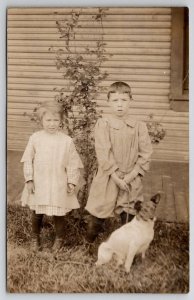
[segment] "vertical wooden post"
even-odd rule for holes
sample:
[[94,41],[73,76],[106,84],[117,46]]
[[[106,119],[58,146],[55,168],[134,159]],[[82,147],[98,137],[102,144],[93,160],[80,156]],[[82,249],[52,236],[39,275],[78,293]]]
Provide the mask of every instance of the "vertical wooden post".
[[171,68],[172,66],[171,73],[171,94],[172,98],[175,98],[180,99],[180,97],[183,93],[183,67],[184,45],[184,8],[180,7],[177,7],[172,9],[172,33],[171,54]]

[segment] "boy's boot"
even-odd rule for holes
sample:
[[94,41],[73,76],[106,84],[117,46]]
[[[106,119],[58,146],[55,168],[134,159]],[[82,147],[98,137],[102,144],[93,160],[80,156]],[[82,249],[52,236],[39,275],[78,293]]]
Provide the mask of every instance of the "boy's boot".
[[123,225],[129,222],[131,222],[134,217],[135,216],[124,211],[120,214],[121,222],[122,226]]
[[93,243],[96,238],[98,235],[102,230],[102,226],[104,222],[104,219],[98,218],[92,215],[90,215],[88,219],[87,226],[86,239],[89,243]]
[[40,251],[42,250],[41,247],[40,239],[40,235],[38,234],[33,233],[32,235],[31,246],[31,250],[34,252]]

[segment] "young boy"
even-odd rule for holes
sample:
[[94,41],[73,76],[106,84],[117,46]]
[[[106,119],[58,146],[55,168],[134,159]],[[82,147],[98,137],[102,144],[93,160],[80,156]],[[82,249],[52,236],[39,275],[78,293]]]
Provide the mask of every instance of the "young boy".
[[119,214],[121,218],[121,223],[124,224],[132,220],[135,214],[134,203],[139,200],[143,202],[142,185],[142,178],[149,168],[149,164],[152,151],[152,146],[146,125],[143,122],[132,119],[129,114],[130,105],[132,98],[131,89],[129,85],[123,82],[115,82],[109,87],[108,96],[108,100],[111,111],[111,115],[108,117],[100,118],[97,122],[95,128],[95,147],[98,163],[98,171],[92,183],[88,200],[85,209],[91,214],[88,222],[87,233],[86,237],[89,242],[93,242],[100,231],[103,223],[106,218]]

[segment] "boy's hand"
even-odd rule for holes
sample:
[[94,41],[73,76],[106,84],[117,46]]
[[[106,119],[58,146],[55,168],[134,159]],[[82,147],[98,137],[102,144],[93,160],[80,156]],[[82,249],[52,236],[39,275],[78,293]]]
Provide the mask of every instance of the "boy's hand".
[[124,181],[128,184],[129,184],[135,179],[138,174],[137,172],[133,171],[131,171],[131,172],[125,175],[124,177]]
[[119,178],[116,173],[113,173],[111,176],[114,181],[116,184],[117,185],[118,185],[120,189],[127,191],[129,191],[129,188],[127,184],[124,180]]
[[33,194],[35,191],[34,182],[31,180],[26,183],[27,185],[28,192],[29,194]]
[[121,179],[124,179],[124,173],[119,170],[116,170],[115,172],[117,176]]
[[67,191],[69,194],[73,194],[73,193],[75,189],[75,185],[70,183],[68,183],[67,186]]
[[123,179],[119,179],[117,182],[117,184],[121,190],[127,191],[128,193],[129,189],[129,188],[127,184]]

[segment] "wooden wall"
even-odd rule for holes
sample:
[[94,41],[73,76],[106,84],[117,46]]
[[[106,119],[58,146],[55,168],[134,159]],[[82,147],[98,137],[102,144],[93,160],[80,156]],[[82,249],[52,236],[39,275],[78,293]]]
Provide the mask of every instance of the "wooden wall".
[[[170,83],[171,28],[171,8],[111,8],[106,11],[106,16],[103,23],[104,37],[107,53],[111,54],[108,61],[104,62],[103,69],[107,71],[109,75],[102,85],[106,88],[113,82],[119,80],[125,81],[131,85],[134,100],[131,109],[131,114],[140,120],[147,120],[149,114],[153,113],[155,119],[161,122],[166,130],[166,137],[160,144],[154,147],[153,159],[179,161],[188,161],[188,112],[175,112],[170,109],[169,101]],[[55,62],[55,55],[47,50],[53,45],[57,50],[64,45],[64,41],[60,40],[56,25],[56,20],[62,20],[69,17],[72,9],[64,8],[9,8],[7,14],[7,98],[8,102],[7,113],[8,134],[7,139],[8,150],[23,150],[31,133],[34,129],[28,118],[24,116],[25,112],[30,113],[38,102],[44,101],[53,98],[56,94],[53,87],[65,87],[67,83],[63,78],[61,72],[56,69]],[[75,44],[77,51],[83,52],[83,48],[88,44],[91,48],[99,36],[100,28],[91,16],[97,11],[93,8],[84,8],[80,18],[80,26],[78,30],[78,39]],[[98,97],[97,101],[106,114],[110,112],[106,102],[106,89]]]

